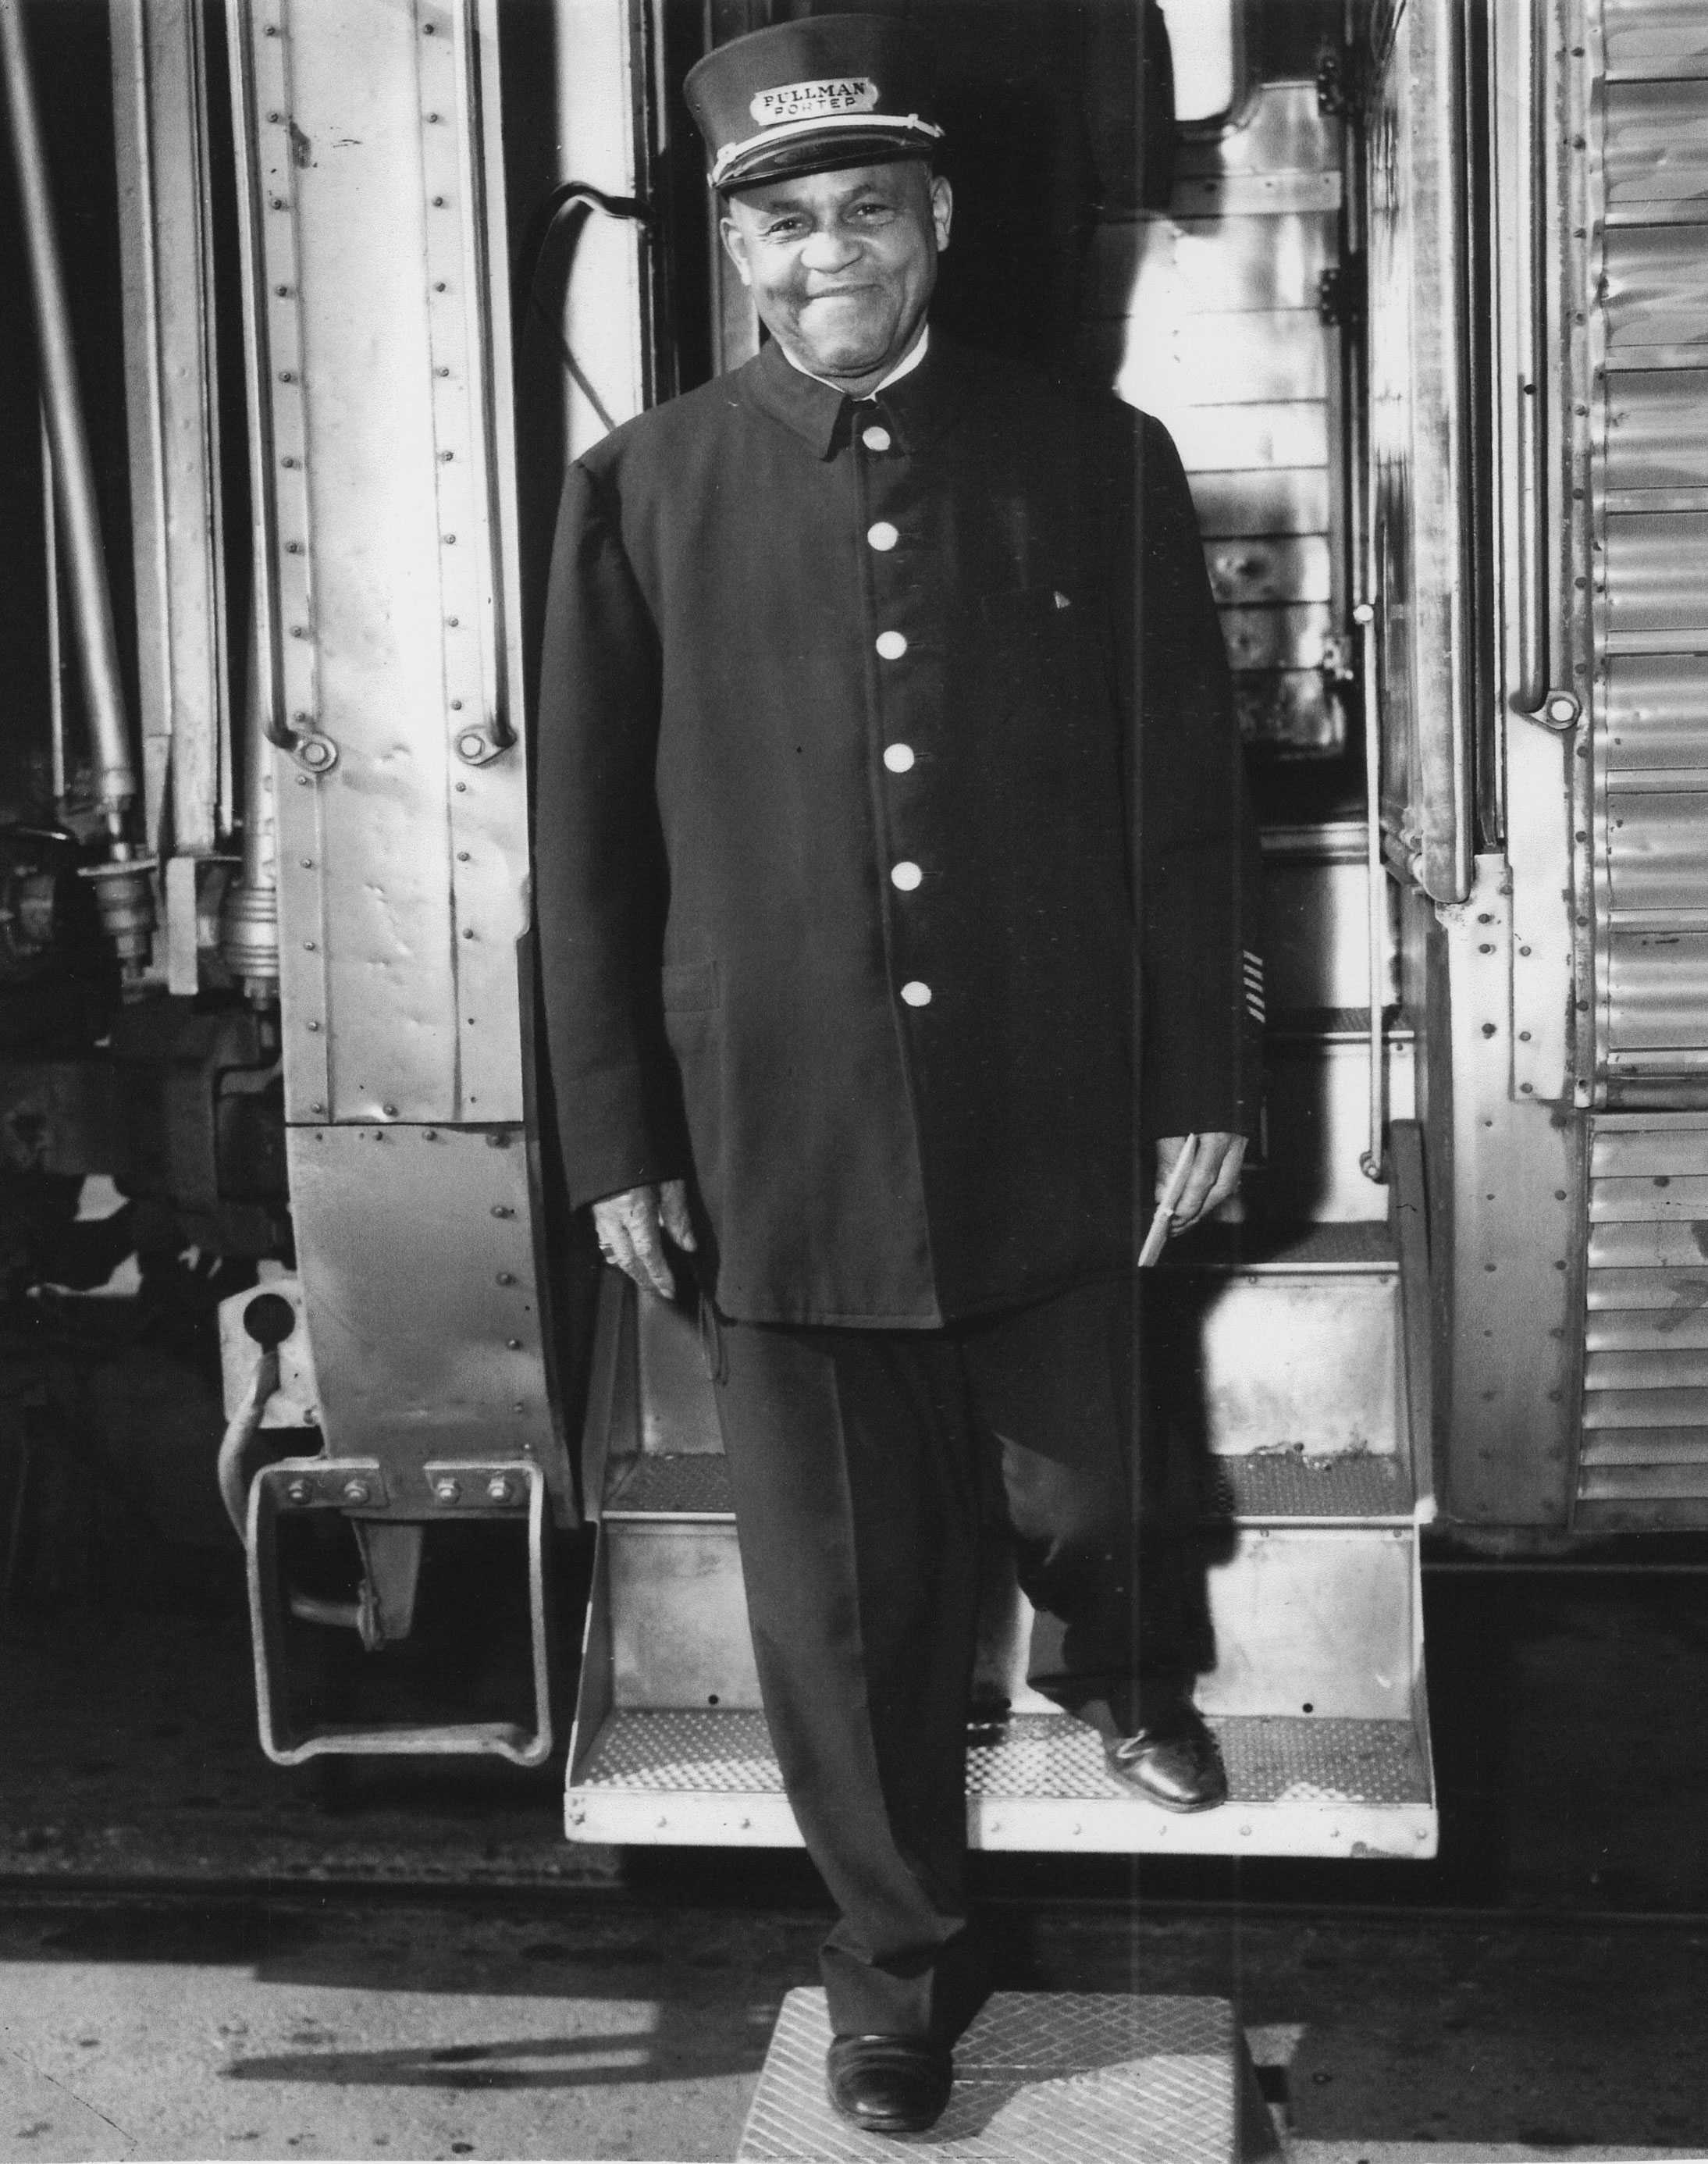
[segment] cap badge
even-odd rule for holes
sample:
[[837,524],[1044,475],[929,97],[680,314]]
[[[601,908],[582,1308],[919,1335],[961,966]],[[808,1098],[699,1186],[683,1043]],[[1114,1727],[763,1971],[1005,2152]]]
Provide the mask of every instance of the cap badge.
[[880,97],[877,85],[868,76],[812,80],[779,86],[757,93],[749,107],[757,124],[765,129],[794,121],[875,110]]

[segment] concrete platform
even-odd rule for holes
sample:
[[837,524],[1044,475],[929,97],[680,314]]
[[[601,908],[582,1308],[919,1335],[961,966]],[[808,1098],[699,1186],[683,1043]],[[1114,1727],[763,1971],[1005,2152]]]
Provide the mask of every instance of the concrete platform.
[[[752,2164],[851,2164],[893,2155],[898,2146],[926,2150],[936,2156],[997,2164],[1238,2164],[1244,2155],[1275,2154],[1274,2137],[1241,2145],[1242,2098],[1255,2093],[1255,2080],[1230,2003],[1214,1999],[1064,1993],[999,1993],[989,2001],[955,2050],[955,2086],[943,2118],[925,2134],[901,2140],[864,2132],[835,2114],[826,2096],[824,2067],[830,2032],[822,1990],[799,1988],[786,1997],[737,2155]],[[1253,2133],[1268,2131],[1259,2098]]]

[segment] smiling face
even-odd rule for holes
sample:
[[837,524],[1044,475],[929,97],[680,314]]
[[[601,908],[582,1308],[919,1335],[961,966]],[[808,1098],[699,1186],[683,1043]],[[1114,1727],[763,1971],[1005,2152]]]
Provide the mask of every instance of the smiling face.
[[912,344],[935,282],[938,252],[948,244],[952,202],[949,183],[917,160],[788,178],[757,185],[732,195],[721,227],[726,246],[768,329],[799,366],[856,396],[875,387]]

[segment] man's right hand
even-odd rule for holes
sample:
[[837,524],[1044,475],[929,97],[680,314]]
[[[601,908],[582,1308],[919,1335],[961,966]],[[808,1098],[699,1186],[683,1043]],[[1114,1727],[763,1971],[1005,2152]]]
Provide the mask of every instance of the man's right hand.
[[663,1243],[664,1235],[686,1252],[693,1253],[697,1246],[688,1210],[686,1183],[680,1179],[634,1187],[598,1200],[591,1205],[596,1236],[605,1260],[629,1276],[638,1286],[667,1299],[674,1296],[675,1287]]

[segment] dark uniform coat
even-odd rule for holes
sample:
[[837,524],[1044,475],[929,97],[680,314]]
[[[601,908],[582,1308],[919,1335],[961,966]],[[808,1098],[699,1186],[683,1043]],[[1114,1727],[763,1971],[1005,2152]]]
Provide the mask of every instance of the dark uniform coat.
[[[745,366],[615,431],[570,471],[557,537],[542,670],[538,793],[538,917],[553,1075],[572,1199],[581,1204],[642,1182],[690,1175],[721,1311],[738,1320],[907,1328],[1019,1304],[1133,1261],[1135,1058],[1142,1042],[1142,1129],[1149,1136],[1249,1126],[1256,1085],[1244,957],[1253,862],[1226,661],[1185,478],[1165,430],[1132,410],[933,335],[922,365],[859,407],[766,348]],[[1134,834],[1143,869],[1143,1030],[1134,1008]]]

